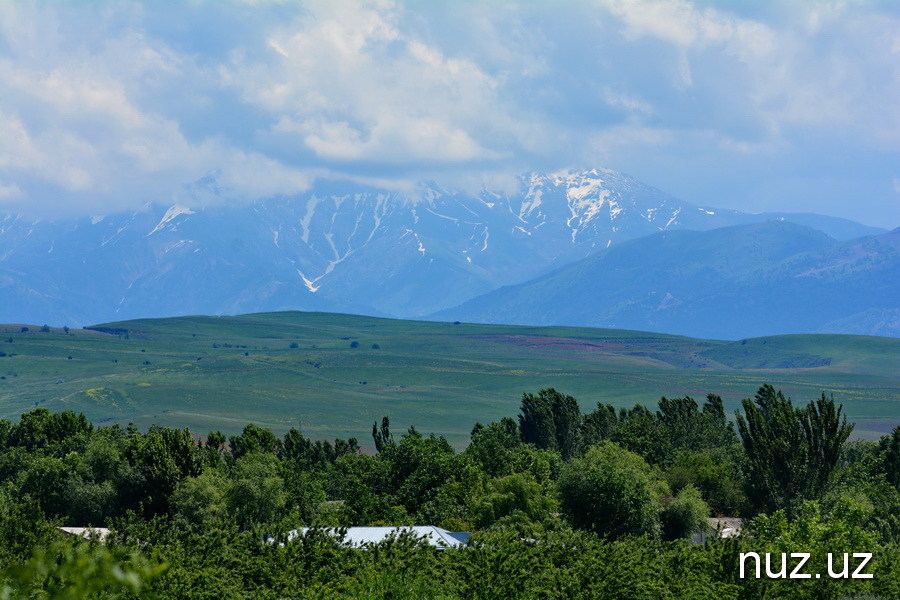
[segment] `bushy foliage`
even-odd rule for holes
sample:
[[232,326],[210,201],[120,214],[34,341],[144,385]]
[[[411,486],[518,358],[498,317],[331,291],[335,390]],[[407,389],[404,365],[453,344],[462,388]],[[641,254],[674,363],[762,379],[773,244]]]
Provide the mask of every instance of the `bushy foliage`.
[[[726,418],[720,397],[710,395],[702,406],[689,397],[661,399],[655,411],[641,405],[617,410],[606,403],[583,415],[575,399],[552,389],[524,395],[518,422],[511,418],[473,427],[470,447],[459,453],[442,437],[411,430],[395,439],[387,416],[373,428],[374,455],[363,454],[356,440],[313,441],[294,428],[281,437],[253,424],[229,438],[216,430],[202,440],[179,428],[96,428],[81,415],[34,409],[15,422],[0,421],[0,598],[38,597],[171,598],[704,598],[717,599],[900,597],[900,494],[896,474],[900,428],[877,443],[846,441],[850,428],[826,396],[799,410],[771,386],[764,386],[739,416],[740,442]],[[827,552],[874,551],[873,580],[740,580],[737,573],[740,552],[813,552],[819,562]],[[440,551],[406,534],[363,550],[349,548],[332,535],[316,529],[289,541],[286,532],[301,526],[429,524],[474,534],[468,548]],[[747,535],[693,547],[685,541],[713,514],[734,515],[739,512],[748,519]],[[114,531],[106,542],[59,539],[57,524],[110,526]]]
[[703,528],[708,526],[709,508],[697,489],[689,485],[682,489],[661,513],[661,525],[663,538],[667,540],[675,540],[681,538],[687,538],[698,532]]
[[591,532],[605,538],[616,539],[626,535],[649,535],[656,538],[659,534],[659,498],[662,494],[662,482],[657,481],[650,466],[639,456],[608,441],[590,448],[584,457],[570,461],[565,466],[559,480],[559,492],[562,509],[574,526]]

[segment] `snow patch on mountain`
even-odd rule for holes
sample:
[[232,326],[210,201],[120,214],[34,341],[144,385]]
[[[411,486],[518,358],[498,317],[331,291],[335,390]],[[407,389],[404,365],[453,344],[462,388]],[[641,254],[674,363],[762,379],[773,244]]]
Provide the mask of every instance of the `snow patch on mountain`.
[[159,231],[168,224],[181,215],[192,215],[196,213],[188,207],[178,205],[174,205],[169,208],[163,217],[156,226],[156,227],[147,234],[147,237]]

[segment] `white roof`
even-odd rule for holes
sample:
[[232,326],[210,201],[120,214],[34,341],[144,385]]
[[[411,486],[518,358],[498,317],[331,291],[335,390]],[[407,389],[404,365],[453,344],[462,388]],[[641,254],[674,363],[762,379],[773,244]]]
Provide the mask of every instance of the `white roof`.
[[60,530],[69,535],[78,537],[79,536],[88,539],[95,536],[101,541],[105,540],[109,533],[109,529],[102,527],[56,527]]
[[743,519],[732,517],[719,517],[717,518],[709,518],[708,521],[711,528],[718,533],[720,538],[729,538],[740,534],[743,527]]
[[[381,542],[392,536],[398,536],[407,532],[417,538],[423,538],[428,543],[440,549],[462,546],[467,542],[470,533],[464,532],[451,532],[435,526],[401,526],[391,527],[350,527],[345,529],[346,533],[343,538],[344,543],[353,547],[360,547]],[[288,532],[288,540],[306,534],[311,528],[302,528]],[[337,528],[317,528],[334,536],[340,535],[341,530]]]

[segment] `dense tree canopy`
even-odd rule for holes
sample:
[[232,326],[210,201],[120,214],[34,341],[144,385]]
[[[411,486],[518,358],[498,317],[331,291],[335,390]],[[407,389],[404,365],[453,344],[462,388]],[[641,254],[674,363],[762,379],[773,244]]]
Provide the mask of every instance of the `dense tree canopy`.
[[[473,427],[469,447],[458,453],[443,437],[422,434],[413,428],[395,438],[387,416],[372,429],[375,454],[364,454],[356,440],[309,440],[294,428],[281,437],[252,423],[231,438],[215,430],[202,439],[175,428],[95,427],[81,415],[34,409],[13,422],[0,420],[0,598],[65,597],[67,589],[97,597],[274,598],[436,597],[457,598],[827,598],[866,593],[900,598],[900,428],[878,442],[846,442],[852,429],[833,400],[824,396],[799,409],[771,386],[763,386],[737,417],[739,439],[718,396],[708,395],[702,406],[690,397],[660,399],[655,410],[641,405],[618,409],[603,403],[583,414],[576,400],[551,388],[523,396],[519,416]],[[736,579],[737,555],[747,551],[804,551],[812,546],[816,562],[824,560],[826,549],[876,552],[873,580],[791,582]],[[475,533],[467,550],[438,553],[413,539],[395,539],[370,552],[350,550],[319,531],[288,542],[282,534],[299,526],[403,525],[424,524]],[[752,521],[750,536],[693,547],[684,544],[713,515],[741,516]],[[54,524],[108,526],[114,531],[106,545],[58,539]]]

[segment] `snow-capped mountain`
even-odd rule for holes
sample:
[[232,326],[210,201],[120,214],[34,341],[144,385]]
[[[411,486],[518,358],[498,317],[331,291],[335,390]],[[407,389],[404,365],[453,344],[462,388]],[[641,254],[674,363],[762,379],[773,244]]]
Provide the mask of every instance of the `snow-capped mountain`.
[[[184,190],[176,204],[145,207],[137,211],[72,220],[38,221],[8,214],[0,225],[0,286],[3,297],[0,321],[78,325],[130,318],[192,314],[226,314],[290,309],[336,311],[415,318],[457,305],[501,286],[525,281],[625,240],[671,229],[707,229],[769,217],[696,207],[626,176],[607,170],[523,175],[515,192],[484,189],[475,194],[424,183],[412,194],[341,182],[322,182],[304,195],[246,203],[208,202],[220,193],[214,173]],[[798,214],[798,220],[817,218],[831,235],[849,237],[877,231],[845,220]]]

